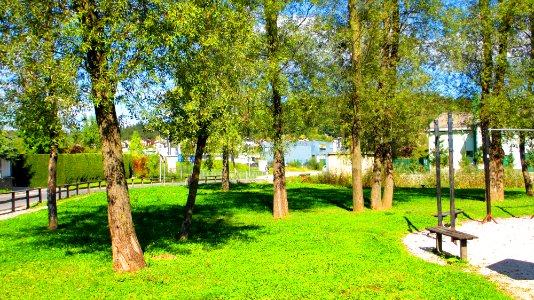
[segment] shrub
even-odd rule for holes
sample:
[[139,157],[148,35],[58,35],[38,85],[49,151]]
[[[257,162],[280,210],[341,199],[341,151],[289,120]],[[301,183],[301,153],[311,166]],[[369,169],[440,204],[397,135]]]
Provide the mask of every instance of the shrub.
[[[78,182],[104,180],[102,158],[101,154],[92,154],[84,153],[82,154],[61,154],[58,156],[57,169],[57,184],[61,185]],[[15,184],[18,186],[43,187],[47,186],[48,176],[48,166],[49,154],[29,154],[20,156],[14,163],[13,170],[13,174],[15,178]]]

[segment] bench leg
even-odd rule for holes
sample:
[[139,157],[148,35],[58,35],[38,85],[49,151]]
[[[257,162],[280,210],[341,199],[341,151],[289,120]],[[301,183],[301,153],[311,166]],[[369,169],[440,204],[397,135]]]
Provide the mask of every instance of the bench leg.
[[467,240],[460,240],[460,258],[463,260],[467,260]]
[[438,233],[436,233],[436,249],[438,253],[442,253],[443,252],[442,249],[442,234]]

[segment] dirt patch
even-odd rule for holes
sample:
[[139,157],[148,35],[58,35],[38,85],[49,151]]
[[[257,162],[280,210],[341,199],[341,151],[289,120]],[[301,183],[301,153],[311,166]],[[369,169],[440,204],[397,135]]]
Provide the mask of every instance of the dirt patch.
[[[476,221],[467,221],[456,227],[457,230],[477,236],[478,239],[468,241],[467,250],[468,262],[483,275],[496,282],[505,291],[518,299],[534,300],[534,220],[529,217],[498,219],[494,222],[482,224]],[[435,247],[435,235],[425,230],[408,235],[402,240],[411,253],[428,261],[440,264],[446,264],[446,261],[432,252]],[[443,251],[459,257],[459,246],[451,242],[450,238],[443,236]]]

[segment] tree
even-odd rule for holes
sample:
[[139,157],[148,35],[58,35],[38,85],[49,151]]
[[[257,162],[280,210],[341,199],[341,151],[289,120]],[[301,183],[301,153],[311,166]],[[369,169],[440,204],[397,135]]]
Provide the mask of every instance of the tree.
[[[149,28],[147,20],[153,18],[155,13],[151,8],[151,3],[122,0],[118,1],[77,0],[72,4],[72,13],[79,25],[76,33],[81,43],[78,48],[85,72],[89,80],[88,85],[90,92],[89,96],[93,103],[101,141],[108,202],[108,218],[112,244],[113,263],[115,271],[136,271],[146,266],[141,247],[138,241],[133,223],[121,148],[120,129],[115,107],[115,100],[119,83],[128,88],[128,84],[138,82],[131,79],[138,74],[147,75],[146,67],[153,44],[146,40]],[[143,81],[148,80],[145,75]]]
[[62,127],[70,125],[72,118],[71,112],[76,103],[76,71],[75,67],[76,59],[69,51],[72,51],[59,28],[65,25],[68,20],[63,7],[54,1],[43,1],[36,3],[25,1],[0,3],[3,8],[1,13],[6,23],[7,32],[2,32],[2,50],[5,54],[4,59],[5,66],[11,71],[10,77],[3,78],[11,83],[6,94],[15,107],[14,114],[14,124],[19,130],[29,148],[38,153],[49,152],[47,199],[49,218],[48,229],[57,229],[58,223],[56,200],[56,168],[60,142],[63,132]]
[[143,152],[143,145],[142,145],[140,136],[138,132],[139,131],[134,131],[131,138],[128,149],[131,154],[136,157],[141,156]]
[[267,75],[271,91],[271,105],[273,120],[273,138],[274,158],[273,175],[274,179],[273,218],[280,219],[289,215],[287,196],[285,173],[285,166],[282,139],[283,130],[282,99],[282,90],[280,56],[280,39],[278,31],[278,16],[283,7],[283,2],[275,0],[265,0],[263,3],[263,11],[265,22],[266,42],[268,65]]
[[182,241],[188,238],[195,204],[201,165],[208,138],[220,128],[219,120],[224,120],[231,109],[236,103],[236,92],[239,88],[243,74],[240,69],[240,62],[247,60],[249,38],[252,32],[252,23],[247,6],[239,1],[216,1],[209,3],[194,1],[171,2],[162,3],[162,8],[167,11],[160,35],[165,54],[159,57],[160,70],[173,82],[174,88],[166,91],[156,104],[157,109],[164,117],[156,120],[158,131],[168,134],[172,140],[179,141],[189,139],[196,142],[193,172],[189,181],[189,189],[183,221],[179,236]]
[[[448,58],[444,63],[453,66],[454,70],[465,75],[464,85],[475,87],[471,90],[474,107],[474,114],[479,118],[481,127],[484,133],[488,128],[500,128],[510,125],[509,121],[517,113],[512,111],[510,99],[511,85],[514,81],[510,76],[510,51],[516,25],[517,12],[522,9],[522,1],[510,0],[491,1],[487,0],[469,1],[464,7],[457,7],[453,5],[444,13],[447,30],[444,35],[448,43],[444,52]],[[490,197],[492,201],[504,200],[504,152],[502,148],[502,136],[500,131],[492,131],[491,135],[489,159],[490,181]]]
[[350,31],[351,65],[351,79],[350,108],[349,114],[350,118],[350,128],[349,126],[351,145],[352,180],[353,206],[353,211],[360,212],[364,209],[362,169],[361,134],[362,127],[361,120],[361,114],[363,82],[363,68],[364,64],[362,55],[363,51],[362,47],[364,35],[363,32],[363,24],[360,16],[362,12],[357,9],[358,4],[356,0],[349,0],[348,4]]

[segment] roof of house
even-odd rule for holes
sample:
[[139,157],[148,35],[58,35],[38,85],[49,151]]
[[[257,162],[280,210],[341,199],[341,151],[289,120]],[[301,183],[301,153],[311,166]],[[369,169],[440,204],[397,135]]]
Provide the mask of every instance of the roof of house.
[[[470,113],[452,113],[452,124],[453,130],[469,130],[475,122],[473,115]],[[437,118],[438,122],[438,126],[440,131],[444,131],[448,130],[448,113],[442,113]],[[434,120],[429,125],[432,131],[434,127]]]

